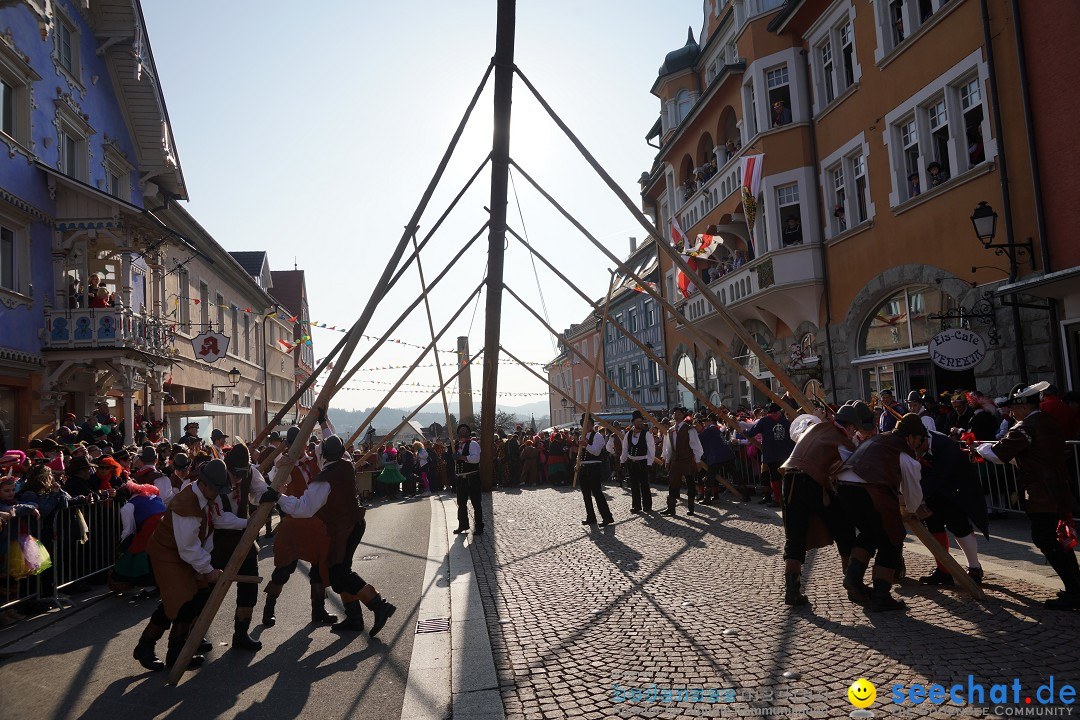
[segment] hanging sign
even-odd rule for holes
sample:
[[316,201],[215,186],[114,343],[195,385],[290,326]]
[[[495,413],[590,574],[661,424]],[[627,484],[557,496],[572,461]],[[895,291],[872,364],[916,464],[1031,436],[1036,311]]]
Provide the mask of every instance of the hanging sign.
[[208,331],[200,334],[192,339],[192,344],[195,357],[198,360],[203,360],[209,363],[213,363],[226,355],[230,339],[226,336],[216,332]]
[[940,368],[953,371],[962,371],[976,367],[986,357],[987,347],[985,340],[976,332],[962,328],[952,328],[936,334],[930,341],[928,346],[932,362]]

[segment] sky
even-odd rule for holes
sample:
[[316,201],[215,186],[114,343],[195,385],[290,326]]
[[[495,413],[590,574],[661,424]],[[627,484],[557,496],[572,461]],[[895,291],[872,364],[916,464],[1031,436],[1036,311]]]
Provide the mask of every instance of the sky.
[[[305,269],[312,320],[340,328],[350,326],[362,312],[494,52],[497,0],[386,2],[327,0],[306,13],[307,5],[281,1],[142,0],[147,27],[188,189],[187,210],[229,251],[266,249],[272,269]],[[688,25],[701,32],[702,0],[519,0],[515,62],[630,197],[638,200],[638,177],[650,168],[656,153],[643,139],[660,112],[659,100],[648,92],[666,53],[684,45]],[[629,254],[629,237],[645,238],[645,231],[560,132],[522,83],[515,81],[510,155],[617,256]],[[591,297],[602,298],[607,288],[606,259],[521,178],[512,175],[507,220]],[[431,338],[422,304],[380,349],[332,404],[356,410],[377,404]],[[586,303],[510,238],[505,256],[505,282],[561,331],[587,315]],[[491,148],[493,84],[490,80],[442,181],[420,223],[422,238]],[[429,282],[486,220],[491,177],[486,168],[420,256]],[[436,332],[442,328],[482,279],[486,265],[486,232],[429,295]],[[554,338],[509,295],[503,294],[501,343],[524,361],[542,363],[555,357]],[[365,334],[380,336],[421,291],[415,265],[381,301]],[[518,366],[500,365],[499,406],[523,405],[545,397],[547,387]],[[458,335],[468,335],[472,353],[484,347],[484,296],[469,305],[438,342],[439,351],[454,349]],[[430,352],[390,402],[391,407],[418,406],[439,383]],[[317,360],[342,337],[337,331],[312,331]],[[481,366],[473,366],[474,403],[480,407]],[[374,343],[361,341],[354,362]],[[454,358],[442,352],[440,362],[453,364]]]

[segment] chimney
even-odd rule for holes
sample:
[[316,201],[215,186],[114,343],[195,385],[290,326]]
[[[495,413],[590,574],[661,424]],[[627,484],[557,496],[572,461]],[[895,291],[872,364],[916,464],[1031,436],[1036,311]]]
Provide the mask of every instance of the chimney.
[[629,237],[630,245],[630,249],[632,255],[636,251],[637,247],[637,242],[636,237]]

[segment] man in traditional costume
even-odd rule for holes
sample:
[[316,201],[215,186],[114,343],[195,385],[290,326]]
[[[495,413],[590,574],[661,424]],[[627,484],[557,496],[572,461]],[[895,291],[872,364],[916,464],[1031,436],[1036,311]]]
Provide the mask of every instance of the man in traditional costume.
[[466,424],[460,424],[457,430],[458,440],[454,453],[456,468],[456,490],[458,510],[458,526],[452,533],[459,534],[466,532],[470,529],[468,510],[468,502],[472,503],[474,519],[473,535],[483,534],[484,526],[479,468],[481,446],[472,436],[471,428]]
[[644,418],[640,411],[634,410],[632,414],[632,425],[622,442],[622,464],[627,468],[632,499],[631,513],[652,512],[652,495],[649,483],[649,474],[655,459],[655,443],[651,434],[644,426]]
[[376,636],[396,610],[394,605],[381,597],[376,589],[360,577],[352,568],[353,556],[361,540],[366,527],[365,514],[357,499],[353,464],[346,456],[344,442],[335,434],[324,439],[321,448],[324,465],[322,471],[312,479],[301,497],[283,496],[279,499],[279,509],[295,518],[318,518],[324,523],[329,539],[327,554],[328,579],[333,590],[341,595],[346,613],[346,619],[332,626],[335,630],[350,631],[363,631],[364,625],[361,602],[374,613],[374,619],[369,635]]
[[668,480],[669,486],[666,511],[661,514],[672,516],[676,516],[676,507],[682,485],[686,484],[688,511],[689,515],[694,515],[694,508],[697,470],[702,464],[703,451],[696,431],[686,420],[688,411],[684,406],[673,407],[672,415],[676,424],[667,432],[662,451],[663,462],[668,468]]

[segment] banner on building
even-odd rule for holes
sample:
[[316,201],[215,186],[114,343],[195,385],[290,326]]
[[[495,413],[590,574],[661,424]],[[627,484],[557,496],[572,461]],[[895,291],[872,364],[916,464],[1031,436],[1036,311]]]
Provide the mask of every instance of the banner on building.
[[226,355],[230,339],[221,333],[210,331],[206,331],[193,338],[192,343],[195,358],[210,363],[215,362]]
[[741,160],[741,174],[742,180],[741,195],[744,213],[749,232],[751,257],[757,257],[754,234],[754,226],[758,213],[758,203],[757,199],[760,192],[762,174],[763,154],[744,156]]

